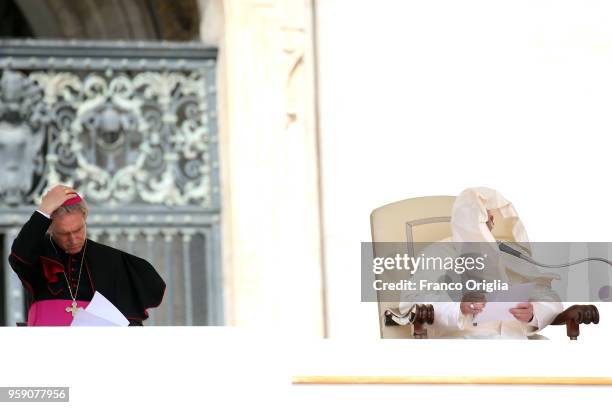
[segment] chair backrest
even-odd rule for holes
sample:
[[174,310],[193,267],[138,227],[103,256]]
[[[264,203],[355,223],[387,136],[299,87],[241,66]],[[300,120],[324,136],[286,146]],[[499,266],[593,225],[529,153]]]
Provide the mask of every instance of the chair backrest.
[[[447,238],[451,236],[451,229],[450,222],[452,207],[456,197],[452,196],[429,196],[409,199],[389,204],[376,209],[371,214],[371,227],[374,256],[379,257],[389,256],[383,252],[389,250],[387,246],[380,245],[380,243],[407,243],[408,251],[413,255],[421,249],[420,242],[424,245]],[[412,326],[384,326],[384,311],[388,308],[398,308],[398,302],[382,301],[379,297],[378,310],[381,338],[407,338],[412,337]]]

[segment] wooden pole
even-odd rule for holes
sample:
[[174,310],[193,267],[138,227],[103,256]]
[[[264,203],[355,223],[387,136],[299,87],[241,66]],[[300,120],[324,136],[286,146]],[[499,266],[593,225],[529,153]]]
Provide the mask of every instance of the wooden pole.
[[479,376],[294,376],[291,382],[296,385],[318,385],[333,384],[337,385],[356,384],[402,384],[425,385],[431,384],[438,385],[453,385],[457,384],[462,385],[472,384],[495,385],[605,385],[609,386],[612,385],[612,377],[545,377],[501,376],[497,377]]

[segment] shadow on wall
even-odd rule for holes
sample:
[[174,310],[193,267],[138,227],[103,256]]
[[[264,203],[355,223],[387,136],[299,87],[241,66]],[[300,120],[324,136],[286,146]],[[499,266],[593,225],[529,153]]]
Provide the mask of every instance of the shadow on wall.
[[122,2],[70,0],[3,0],[0,4],[0,38],[49,38],[60,39],[141,40],[192,41],[199,39],[200,21],[200,12],[197,0],[141,0]]

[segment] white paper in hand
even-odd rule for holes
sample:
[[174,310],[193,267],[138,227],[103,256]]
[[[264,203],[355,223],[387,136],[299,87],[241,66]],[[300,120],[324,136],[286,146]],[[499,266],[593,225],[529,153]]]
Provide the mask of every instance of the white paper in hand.
[[488,300],[482,312],[478,314],[474,320],[474,322],[481,323],[499,320],[512,320],[516,318],[510,313],[509,309],[514,308],[519,303],[528,302],[530,293],[532,292],[535,287],[535,283],[525,283],[521,284],[510,285],[508,292],[499,292],[494,295],[493,299],[488,299]]
[[71,325],[72,326],[128,326],[129,322],[117,308],[101,294],[96,291],[91,301],[86,309],[78,311],[75,316]]

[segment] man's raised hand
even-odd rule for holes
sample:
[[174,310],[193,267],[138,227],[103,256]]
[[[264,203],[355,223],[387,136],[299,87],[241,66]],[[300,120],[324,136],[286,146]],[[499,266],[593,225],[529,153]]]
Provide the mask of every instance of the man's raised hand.
[[50,216],[54,211],[58,208],[67,200],[77,195],[76,191],[71,187],[63,185],[57,185],[52,188],[43,196],[42,201],[39,207],[40,211]]

